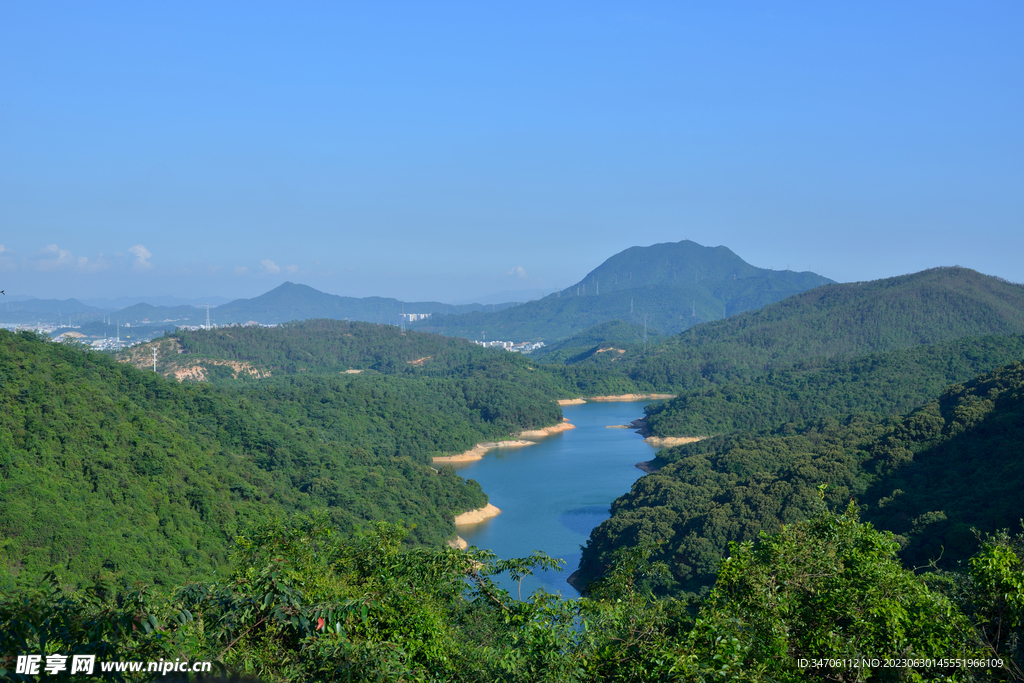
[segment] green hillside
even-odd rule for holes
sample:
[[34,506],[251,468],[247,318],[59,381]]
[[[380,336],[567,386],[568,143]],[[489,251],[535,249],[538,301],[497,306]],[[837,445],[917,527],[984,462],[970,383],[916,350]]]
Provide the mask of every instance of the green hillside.
[[845,359],[812,359],[769,371],[747,383],[710,384],[682,392],[675,399],[649,407],[645,430],[656,436],[704,436],[737,431],[766,430],[784,423],[812,422],[825,417],[840,417],[853,412],[869,411],[886,414],[903,414],[920,406],[948,386],[1014,361],[1024,359],[1024,336],[974,337]]
[[1024,334],[1024,287],[959,267],[930,269],[919,273],[863,283],[833,284],[807,291],[763,308],[694,327],[673,338],[632,364],[628,374],[636,381],[681,390],[711,382],[718,384],[745,382],[770,370],[811,358],[845,358],[974,336]]
[[0,332],[0,587],[33,584],[50,570],[77,584],[101,570],[115,574],[122,586],[140,580],[161,586],[209,575],[226,562],[233,537],[250,522],[290,511],[325,509],[336,528],[350,532],[371,519],[415,524],[410,541],[435,545],[454,535],[453,515],[485,504],[487,498],[474,482],[467,483],[447,467],[437,473],[428,466],[433,456],[462,451],[481,441],[505,438],[520,430],[554,423],[561,416],[557,405],[529,388],[485,380],[387,376],[281,377],[238,388],[178,382],[116,362],[108,356],[46,341],[30,333]]
[[438,315],[415,324],[416,329],[473,339],[487,338],[520,341],[544,340],[549,342],[567,338],[595,325],[612,320],[620,320],[649,327],[668,334],[674,334],[698,324],[760,307],[832,281],[815,274],[761,269],[746,263],[725,247],[707,247],[685,241],[630,248],[610,258],[577,284],[541,299],[496,312],[480,312],[461,315]]
[[198,366],[202,368],[207,379],[248,379],[251,374],[234,372],[220,363],[224,361],[250,364],[261,375],[337,375],[354,371],[374,372],[405,377],[426,377],[484,381],[511,393],[528,390],[543,396],[545,401],[574,396],[635,392],[639,387],[623,373],[599,368],[539,364],[531,357],[492,348],[485,348],[462,339],[400,329],[390,325],[334,320],[307,320],[269,328],[252,326],[219,328],[214,330],[179,330],[153,343],[125,350],[118,356],[141,368],[152,367],[151,348],[158,347],[158,371],[170,375]]
[[525,358],[497,349],[487,349],[462,339],[411,331],[403,332],[396,326],[328,319],[313,319],[286,323],[272,328],[252,326],[220,328],[213,330],[179,330],[167,336],[179,342],[182,353],[257,363],[273,371],[288,373],[336,374],[348,370],[372,370],[391,374],[451,376],[471,367],[490,364],[501,364],[518,369],[531,365]]
[[664,336],[652,329],[618,320],[611,320],[593,326],[564,340],[546,346],[532,352],[530,356],[545,363],[562,363],[574,365],[584,360],[591,359],[604,364],[620,363],[627,358],[632,358],[657,345],[664,340]]
[[869,414],[824,419],[808,426],[783,425],[769,434],[738,433],[661,451],[655,461],[661,468],[637,481],[630,493],[614,501],[611,518],[593,531],[582,556],[577,579],[583,584],[604,572],[615,549],[648,542],[661,543],[655,557],[666,562],[672,576],[659,587],[668,592],[705,590],[713,581],[730,542],[755,540],[761,531],[776,532],[785,524],[812,517],[820,484],[828,484],[826,500],[840,506],[853,497],[866,502],[865,518],[898,535],[904,557],[917,567],[934,559],[946,567],[955,567],[978,548],[970,527],[986,532],[1017,527],[1024,505],[1024,364],[1017,362],[946,390],[941,396],[900,420]]
[[[541,592],[520,601],[493,580],[553,567],[542,553],[520,560],[443,547],[454,514],[487,501],[476,483],[425,466],[432,455],[558,419],[553,394],[632,382],[619,368],[633,360],[605,361],[601,336],[629,337],[636,329],[616,322],[577,336],[574,343],[596,350],[570,367],[384,325],[315,319],[272,328],[238,327],[179,333],[158,342],[160,374],[195,365],[207,369],[211,382],[183,382],[29,334],[0,334],[0,677],[10,676],[17,653],[100,652],[103,660],[175,661],[184,657],[216,662],[245,681],[254,674],[268,680],[618,681],[1013,680],[1022,658],[1024,538],[1000,534],[978,544],[971,529],[1015,528],[1024,502],[1024,365],[1018,362],[952,387],[903,418],[870,414],[825,418],[803,406],[794,422],[761,434],[733,433],[660,453],[661,470],[638,481],[588,542],[577,579],[595,581],[585,599],[565,600]],[[1019,352],[1021,337],[964,338],[850,359],[823,354],[767,370],[751,363],[742,383],[722,388],[746,403],[772,396],[768,410],[723,412],[732,425],[768,423],[806,402],[899,410],[939,381]],[[827,667],[800,662],[818,656],[859,658],[929,661],[944,657],[1008,661],[1015,667],[934,665]],[[951,331],[1014,323],[1004,309],[978,315]],[[959,571],[921,576],[912,569],[941,554],[939,565]],[[38,583],[50,569],[79,590]],[[979,289],[960,285],[947,290],[984,304]],[[271,373],[257,380],[240,381],[243,366]],[[123,356],[146,368],[147,346]],[[895,536],[861,522],[851,496],[863,502],[862,517]],[[703,419],[725,405],[712,395]],[[664,596],[708,591],[703,600]],[[158,588],[129,587],[137,578]],[[718,352],[743,348],[725,341]]]

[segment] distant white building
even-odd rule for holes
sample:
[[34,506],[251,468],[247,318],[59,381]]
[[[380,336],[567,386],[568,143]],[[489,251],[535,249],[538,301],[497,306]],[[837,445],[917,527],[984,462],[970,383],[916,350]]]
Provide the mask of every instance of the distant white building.
[[509,341],[492,340],[494,341],[474,341],[474,343],[486,348],[501,348],[511,352],[527,353],[545,346],[545,342],[522,342],[516,343]]

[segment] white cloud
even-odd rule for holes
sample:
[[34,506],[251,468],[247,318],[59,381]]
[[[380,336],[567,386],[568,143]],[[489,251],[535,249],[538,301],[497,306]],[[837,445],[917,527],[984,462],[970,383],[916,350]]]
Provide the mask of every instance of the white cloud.
[[45,247],[35,254],[32,260],[34,261],[36,269],[43,271],[51,271],[69,269],[74,267],[75,263],[75,259],[73,255],[69,250],[61,249],[55,244],[50,244]]
[[507,276],[513,276],[517,277],[521,279],[528,279],[528,276],[524,268],[520,265],[514,267],[509,271],[504,274]]
[[6,251],[6,249],[4,245],[2,244],[0,244],[0,253],[2,253]]
[[269,274],[279,274],[281,270],[280,266],[276,265],[272,260],[268,259],[261,260],[261,266],[264,273]]
[[69,250],[59,248],[57,244],[50,244],[32,256],[26,265],[30,268],[45,272],[50,272],[63,270],[88,273],[97,272],[109,268],[110,264],[101,253],[95,261],[83,256],[77,257]]
[[133,257],[132,266],[135,271],[142,272],[151,269],[154,265],[148,261],[152,256],[151,252],[142,245],[138,244],[129,248],[128,251]]
[[284,271],[290,274],[296,273],[298,270],[298,266],[293,264],[294,265],[289,265],[285,267]]
[[249,272],[249,268],[245,266],[236,266],[233,270],[234,274],[238,276],[244,275]]

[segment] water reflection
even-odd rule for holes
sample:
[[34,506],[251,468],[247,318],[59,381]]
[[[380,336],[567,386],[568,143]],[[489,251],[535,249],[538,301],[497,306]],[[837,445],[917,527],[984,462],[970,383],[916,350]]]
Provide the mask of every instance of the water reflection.
[[588,536],[593,529],[610,517],[610,505],[587,505],[562,513],[559,517],[559,521],[567,528],[576,533]]

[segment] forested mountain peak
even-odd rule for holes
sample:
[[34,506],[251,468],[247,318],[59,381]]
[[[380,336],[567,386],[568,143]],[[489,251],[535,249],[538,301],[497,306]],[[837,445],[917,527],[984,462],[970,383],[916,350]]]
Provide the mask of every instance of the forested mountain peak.
[[511,339],[516,341],[543,340],[547,343],[568,338],[600,323],[618,320],[672,334],[702,323],[760,307],[832,281],[814,273],[766,270],[748,264],[726,247],[705,247],[688,240],[630,248],[611,257],[577,284],[543,298],[500,311],[438,316],[416,324],[418,328],[449,335],[478,339],[484,330],[490,338]]
[[[801,293],[762,308],[689,329],[678,336],[675,343],[697,346],[716,341],[744,341],[760,347],[788,348],[796,334],[800,345],[817,344],[822,355],[877,351],[974,335],[1019,333],[1024,331],[1024,287],[965,268],[945,267],[874,281],[828,285]],[[816,355],[810,351],[803,355]]]
[[595,291],[599,288],[607,292],[653,285],[673,285],[696,284],[704,280],[733,280],[758,277],[772,277],[796,283],[803,289],[833,282],[829,279],[812,272],[779,271],[761,268],[749,264],[725,246],[707,247],[686,239],[675,243],[660,243],[648,246],[634,246],[612,256],[577,283],[563,292],[575,291],[577,285]]
[[761,308],[689,328],[639,360],[630,372],[635,381],[679,389],[707,383],[731,382],[761,374],[794,362],[811,358],[843,358],[953,340],[971,336],[1024,334],[1024,287],[965,268],[947,267],[868,282],[826,285]]

